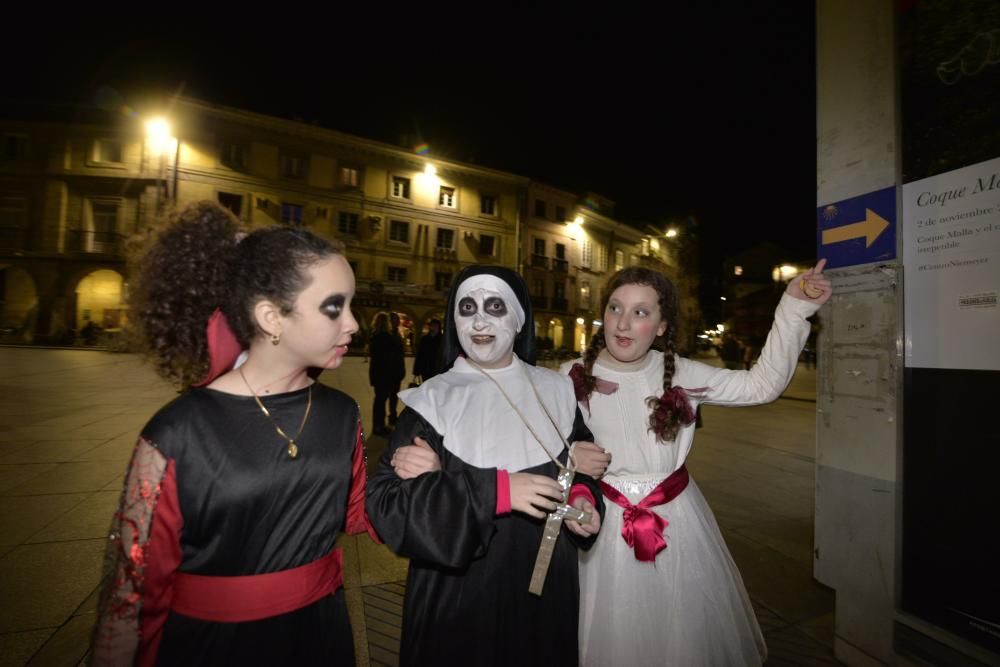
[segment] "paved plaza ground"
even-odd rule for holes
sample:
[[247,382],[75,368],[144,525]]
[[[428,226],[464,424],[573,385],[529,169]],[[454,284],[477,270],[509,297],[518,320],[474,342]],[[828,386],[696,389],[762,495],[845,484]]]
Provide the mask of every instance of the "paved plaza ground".
[[[94,611],[105,538],[135,438],[149,416],[177,394],[134,355],[81,350],[0,348],[0,599],[0,665],[78,665],[85,657]],[[815,371],[801,366],[785,396],[771,405],[737,409],[706,407],[688,466],[714,510],[730,549],[742,572],[768,642],[772,665],[832,665],[834,593],[812,580],[815,447]],[[406,563],[363,535],[338,540],[345,551],[345,587],[354,628],[358,664],[395,664]],[[353,395],[361,405],[366,430],[370,430],[372,396],[365,359],[350,357],[340,370],[324,373],[320,380]],[[386,446],[383,438],[369,439],[370,465]]]

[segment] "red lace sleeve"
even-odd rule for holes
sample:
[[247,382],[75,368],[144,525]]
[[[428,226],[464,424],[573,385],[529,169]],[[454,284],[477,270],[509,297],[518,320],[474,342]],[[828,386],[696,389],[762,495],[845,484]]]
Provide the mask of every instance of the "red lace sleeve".
[[177,495],[174,464],[148,441],[140,439],[136,447],[127,473],[118,509],[113,518],[105,560],[105,570],[92,649],[92,664],[100,665],[154,664],[163,624],[170,609],[173,577],[181,558],[179,537],[182,524]]
[[349,534],[356,534],[366,531],[375,543],[381,543],[366,513],[365,506],[365,491],[367,475],[367,456],[362,427],[359,419],[357,426],[355,447],[352,462],[351,486],[348,497],[348,505],[345,526],[345,531]]

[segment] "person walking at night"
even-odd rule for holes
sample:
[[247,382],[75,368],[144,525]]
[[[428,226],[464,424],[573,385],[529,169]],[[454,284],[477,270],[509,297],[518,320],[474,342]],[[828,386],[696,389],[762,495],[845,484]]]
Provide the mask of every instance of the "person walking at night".
[[[367,508],[379,535],[392,550],[410,559],[403,613],[400,665],[429,665],[577,667],[578,549],[589,547],[600,527],[600,493],[593,479],[574,474],[568,451],[574,442],[591,438],[583,423],[569,379],[535,365],[535,342],[531,304],[522,278],[508,268],[471,265],[458,276],[448,298],[443,343],[444,372],[400,395],[407,406],[368,487]],[[591,515],[563,522],[562,502]],[[535,562],[545,535],[547,572]]]
[[401,382],[405,376],[405,361],[403,345],[396,326],[390,327],[390,319],[388,314],[381,312],[376,315],[373,326],[375,331],[369,343],[369,381],[374,390],[373,415],[373,434],[386,435],[391,431],[386,425],[386,401],[389,406],[388,420],[390,426],[395,426],[397,420],[398,394]]
[[[265,227],[246,234],[231,213],[212,202],[200,202],[173,215],[150,237],[131,277],[131,315],[157,372],[187,389],[157,413],[142,430],[129,465],[108,542],[106,567],[91,650],[96,665],[353,664],[353,638],[342,585],[341,553],[334,543],[339,532],[364,532],[369,528],[364,512],[365,457],[358,405],[348,395],[310,380],[307,368],[338,369],[358,326],[350,311],[355,279],[341,251],[307,231],[286,226]],[[247,350],[244,364],[232,369],[241,349]]]
[[428,323],[428,333],[421,338],[415,358],[413,368],[413,375],[423,381],[427,381],[436,375],[439,358],[442,337],[441,332],[441,322],[437,319],[431,319]]
[[739,340],[729,332],[723,334],[719,355],[723,362],[725,367],[730,370],[736,370],[743,367],[744,349]]
[[[580,470],[598,478],[608,504],[605,526],[592,551],[581,553],[580,661],[584,667],[630,665],[757,665],[766,659],[766,646],[747,593],[707,502],[686,470],[685,461],[693,445],[697,405],[752,405],[776,400],[791,379],[810,328],[808,320],[831,296],[831,283],[822,276],[825,259],[790,284],[776,309],[775,319],[758,363],[749,370],[726,370],[675,355],[677,296],[672,284],[663,274],[641,267],[627,267],[610,277],[603,306],[603,323],[582,358],[561,367],[573,380],[584,417],[598,444],[579,443],[573,452]],[[663,340],[664,352],[650,349],[657,337]]]

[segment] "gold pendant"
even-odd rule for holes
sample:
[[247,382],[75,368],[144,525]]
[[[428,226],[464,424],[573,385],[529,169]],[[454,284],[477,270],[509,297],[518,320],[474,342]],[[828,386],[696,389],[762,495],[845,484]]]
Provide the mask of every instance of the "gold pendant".
[[294,441],[289,441],[287,452],[289,457],[293,459],[297,457],[298,453],[298,447]]

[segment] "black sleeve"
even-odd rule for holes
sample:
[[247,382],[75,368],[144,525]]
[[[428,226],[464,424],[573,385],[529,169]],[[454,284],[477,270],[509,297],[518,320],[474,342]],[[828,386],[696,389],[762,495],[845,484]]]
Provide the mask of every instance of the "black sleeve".
[[[595,509],[601,517],[602,525],[605,517],[605,505],[602,492],[597,481],[591,477],[582,473],[575,473],[573,484],[584,484],[591,492],[595,500]],[[578,405],[576,411],[573,430],[569,439],[570,443],[578,441],[593,441],[593,434],[586,425],[581,411]],[[579,549],[589,550],[596,540],[599,534],[584,538],[577,535],[567,530],[566,532]]]
[[[496,508],[496,468],[484,469],[469,465],[445,449],[442,436],[416,412],[407,407],[401,415],[389,444],[367,486],[366,509],[372,523],[380,538],[397,554],[447,567],[459,568],[485,553],[493,534]],[[411,480],[401,480],[391,467],[390,461],[395,449],[412,443],[415,437],[422,437],[435,451],[441,460],[442,470],[424,474]]]
[[586,441],[593,442],[594,436],[586,424],[578,404],[575,413],[573,428],[567,442],[572,443],[578,441]]

